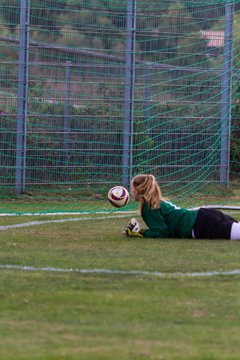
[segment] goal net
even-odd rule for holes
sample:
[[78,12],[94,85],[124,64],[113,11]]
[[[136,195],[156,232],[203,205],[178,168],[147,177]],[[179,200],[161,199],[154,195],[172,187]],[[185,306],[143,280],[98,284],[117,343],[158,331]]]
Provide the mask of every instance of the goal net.
[[[140,173],[153,173],[161,185],[163,194],[179,204],[190,207],[206,204],[240,205],[240,120],[240,0],[201,0],[196,1],[122,0],[3,0],[0,5],[0,40],[1,44],[0,71],[0,116],[1,120],[0,137],[0,213],[90,213],[117,211],[107,202],[107,192],[112,186],[123,185],[129,189],[131,177]],[[136,204],[130,202],[123,211],[135,210]]]

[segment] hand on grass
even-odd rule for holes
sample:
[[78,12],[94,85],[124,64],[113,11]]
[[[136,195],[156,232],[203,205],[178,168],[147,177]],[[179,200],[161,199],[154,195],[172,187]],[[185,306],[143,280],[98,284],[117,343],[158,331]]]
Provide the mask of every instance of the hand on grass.
[[139,224],[137,220],[134,218],[132,218],[130,222],[127,225],[124,231],[124,234],[128,237],[143,237],[143,233],[142,235],[143,230],[141,229]]

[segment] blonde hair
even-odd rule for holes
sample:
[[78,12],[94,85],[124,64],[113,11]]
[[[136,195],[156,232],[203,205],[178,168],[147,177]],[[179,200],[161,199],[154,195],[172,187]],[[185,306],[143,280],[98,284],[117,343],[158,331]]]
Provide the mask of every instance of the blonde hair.
[[137,193],[135,197],[135,200],[140,201],[139,211],[141,212],[142,208],[145,203],[149,204],[151,209],[153,210],[159,208],[160,204],[160,202],[164,200],[162,197],[161,191],[159,186],[154,176],[150,174],[140,174],[135,176],[132,180],[132,185],[136,191]]

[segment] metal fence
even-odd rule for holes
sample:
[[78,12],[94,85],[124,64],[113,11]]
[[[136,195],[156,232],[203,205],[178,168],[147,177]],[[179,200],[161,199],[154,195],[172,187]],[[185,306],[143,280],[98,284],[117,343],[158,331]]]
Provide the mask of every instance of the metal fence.
[[[230,140],[232,109],[238,98],[239,56],[239,41],[234,41],[233,21],[239,10],[239,1],[196,2],[184,1],[150,1],[139,0],[95,2],[56,0],[52,1],[22,0],[20,1],[3,1],[0,6],[2,10],[0,42],[2,50],[0,80],[1,84],[0,177],[0,187],[11,189],[18,193],[33,189],[59,189],[71,186],[83,191],[89,186],[95,191],[112,184],[121,183],[128,186],[132,175],[141,172],[152,172],[165,184],[189,184],[187,192],[194,191],[193,183],[199,184],[211,182],[227,185],[231,177]],[[239,177],[238,163],[238,146],[234,147],[235,166],[234,179]]]

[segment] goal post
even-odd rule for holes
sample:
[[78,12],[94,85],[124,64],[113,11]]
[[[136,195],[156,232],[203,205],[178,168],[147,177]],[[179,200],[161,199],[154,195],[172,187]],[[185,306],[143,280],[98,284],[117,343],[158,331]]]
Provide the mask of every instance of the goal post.
[[221,137],[221,151],[220,174],[220,181],[221,185],[225,186],[229,186],[230,162],[230,145],[231,123],[231,116],[232,98],[231,94],[232,88],[232,74],[233,52],[233,34],[234,12],[234,6],[233,1],[227,0],[225,8],[225,21],[224,44],[224,48],[222,76],[221,97],[221,109],[220,111],[222,132]]

